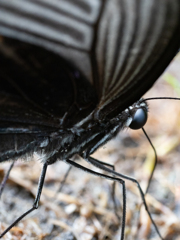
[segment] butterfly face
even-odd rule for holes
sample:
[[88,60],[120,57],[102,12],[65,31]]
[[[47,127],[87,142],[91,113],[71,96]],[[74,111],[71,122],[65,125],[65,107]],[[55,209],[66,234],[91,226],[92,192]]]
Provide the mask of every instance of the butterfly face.
[[[145,106],[142,107],[137,109],[134,114],[133,117],[131,124],[129,126],[130,128],[135,130],[138,129],[142,128],[145,124],[147,121],[147,116],[148,118],[147,111],[147,106],[145,110]],[[142,104],[145,105],[145,104],[146,103]]]
[[[137,184],[144,203],[147,209],[144,195],[139,184],[136,180],[116,172],[106,167],[106,164],[94,159],[90,155],[111,139],[116,136],[118,132],[126,127],[137,129],[141,128],[147,121],[147,103],[139,98],[150,88],[167,66],[179,48],[180,38],[179,30],[180,24],[179,14],[180,6],[179,0],[132,0],[90,1],[80,0],[74,1],[68,0],[42,1],[18,0],[14,1],[6,0],[0,0],[0,87],[0,162],[22,158],[36,154],[43,163],[43,167],[39,183],[38,190],[33,207],[12,224],[0,237],[1,237],[23,217],[38,207],[47,167],[57,161],[61,160],[85,171],[119,182],[123,189],[123,214],[121,239],[124,239],[126,209],[126,190],[123,178],[131,180]],[[103,170],[108,171],[111,175],[104,175],[85,168],[71,160],[76,154]],[[152,218],[152,223],[156,226]]]

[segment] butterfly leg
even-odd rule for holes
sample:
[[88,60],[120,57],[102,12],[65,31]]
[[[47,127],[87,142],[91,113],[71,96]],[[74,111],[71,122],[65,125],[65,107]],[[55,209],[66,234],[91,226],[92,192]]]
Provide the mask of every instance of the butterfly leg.
[[135,183],[136,183],[139,190],[140,194],[141,197],[146,210],[151,220],[151,221],[155,228],[157,233],[161,239],[162,240],[163,240],[163,238],[160,233],[158,228],[152,217],[148,207],[145,199],[145,195],[138,181],[135,179],[119,173],[112,170],[99,163],[97,160],[91,157],[84,158],[86,161],[98,168],[114,175],[114,176],[118,176],[124,179],[126,179]]
[[23,214],[12,223],[4,232],[0,234],[0,238],[1,238],[13,227],[21,220],[27,215],[33,211],[38,208],[38,206],[42,190],[44,183],[44,181],[45,177],[48,164],[46,162],[43,166],[43,168],[39,179],[38,188],[34,203],[31,209],[30,209]]
[[69,166],[69,167],[64,176],[62,181],[61,181],[59,189],[58,188],[57,193],[62,191],[62,189],[65,183],[70,172],[72,168],[72,166]]
[[[115,198],[115,188],[116,182],[113,182],[112,186],[112,190],[111,194],[113,202],[114,210],[114,212],[119,220],[120,220],[120,217],[117,212],[118,212],[117,209],[118,209],[117,204]],[[60,185],[60,187],[57,192],[61,192],[65,182],[72,168],[72,166],[69,166],[69,167],[66,173],[65,174],[63,179]],[[111,168],[115,171],[115,169],[114,165],[109,164],[102,161],[96,160],[100,163]]]
[[76,163],[76,162],[69,160],[62,160],[65,162],[71,165],[84,171],[94,175],[99,176],[103,178],[109,179],[110,180],[120,182],[118,183],[122,184],[123,197],[123,210],[122,225],[121,236],[121,240],[124,240],[125,222],[126,220],[126,189],[124,180],[120,179],[122,178],[117,178],[113,177],[103,174],[99,173],[84,167],[85,166],[81,166],[81,165]]
[[[113,202],[114,210],[114,212],[118,219],[120,220],[120,217],[117,212],[118,212],[118,209],[117,204],[115,198],[115,190],[116,182],[114,181],[112,185],[112,190],[111,194]],[[115,170],[115,166],[110,164],[96,159],[97,163],[98,161],[99,163],[105,165],[103,166],[107,166],[110,167],[114,172]]]
[[[58,188],[57,193],[61,192],[64,185],[70,172],[72,168],[72,166],[70,165],[64,176],[62,181],[61,181],[59,189]],[[74,159],[74,161],[75,161],[75,160]]]
[[0,199],[2,194],[2,193],[4,189],[7,179],[8,181],[9,175],[14,165],[15,161],[14,159],[10,166],[6,174],[5,174],[3,179],[0,185]]

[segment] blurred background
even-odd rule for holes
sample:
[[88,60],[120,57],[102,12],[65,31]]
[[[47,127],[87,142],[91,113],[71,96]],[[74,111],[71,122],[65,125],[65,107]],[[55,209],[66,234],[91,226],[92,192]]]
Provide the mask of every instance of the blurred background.
[[[17,240],[21,239],[66,240],[115,240],[120,238],[121,221],[117,218],[117,213],[121,218],[122,214],[122,197],[121,186],[116,185],[116,201],[118,208],[118,212],[114,212],[112,197],[112,182],[88,174],[76,169],[72,169],[60,193],[57,192],[69,166],[61,162],[57,162],[49,167],[47,172],[45,185],[42,194],[39,209],[30,214],[2,238]],[[158,157],[158,162],[150,188],[146,198],[152,216],[165,240],[180,240],[180,116],[180,101],[166,100],[154,100],[148,102],[149,106],[149,117],[145,129],[156,149]],[[144,190],[146,189],[149,176],[155,160],[152,148],[141,130],[132,130],[128,129],[119,133],[118,136],[100,149],[94,154],[94,158],[115,165],[116,171],[137,179]],[[16,218],[32,206],[37,188],[38,180],[42,166],[40,162],[35,161],[25,162],[19,159],[13,169],[2,196],[0,204],[1,213],[0,218],[1,222],[0,227],[1,232]],[[125,240],[140,239],[154,240],[159,239],[144,208],[136,185],[132,182],[126,181],[127,193],[127,216],[125,234]],[[180,97],[180,54],[178,54],[166,71],[144,97]],[[0,181],[9,167],[9,163],[0,163]],[[98,170],[81,160],[81,164],[96,171]]]

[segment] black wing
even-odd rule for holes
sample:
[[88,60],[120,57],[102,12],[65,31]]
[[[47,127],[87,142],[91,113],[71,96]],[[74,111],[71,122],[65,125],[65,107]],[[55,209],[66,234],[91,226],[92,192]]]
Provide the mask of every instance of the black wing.
[[58,128],[71,127],[88,114],[97,106],[97,99],[95,91],[91,85],[79,71],[55,54],[39,47],[13,40],[4,38],[2,38],[0,45],[0,61],[1,65],[0,74],[0,120],[24,124],[31,124]]
[[97,0],[60,0],[52,1],[48,0],[44,1],[18,0],[14,1],[6,0],[0,0],[0,34],[45,47],[57,53],[67,60],[73,63],[86,77],[94,86],[99,97],[99,102],[97,110],[98,116],[102,118],[106,116],[112,117],[130,105],[141,97],[153,84],[169,63],[177,51],[180,43],[180,0],[113,0],[109,1]]
[[[47,132],[54,132],[61,128],[71,128],[82,119],[90,114],[93,109],[99,119],[106,117],[113,117],[142,96],[152,85],[163,71],[178,50],[180,41],[180,0],[174,0],[100,0],[59,0],[54,1],[46,0],[35,1],[31,0],[0,0],[0,59],[0,119],[1,143],[11,139],[13,135],[19,138],[10,144],[10,149],[13,149],[14,154],[29,151],[34,148],[46,138]],[[5,155],[6,144],[2,144],[0,151]],[[17,143],[24,150],[20,151],[16,147]]]

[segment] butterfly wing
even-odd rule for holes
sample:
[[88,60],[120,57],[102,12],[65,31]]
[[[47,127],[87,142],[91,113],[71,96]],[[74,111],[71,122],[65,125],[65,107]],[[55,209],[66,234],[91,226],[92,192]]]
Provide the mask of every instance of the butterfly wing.
[[[40,150],[47,146],[43,146],[49,141],[49,135],[60,133],[64,134],[78,122],[84,117],[88,115],[97,106],[97,97],[92,85],[85,78],[80,72],[57,55],[42,48],[15,40],[2,37],[0,44],[0,64],[1,62],[0,76],[0,162],[6,161],[10,159],[16,159],[20,157],[26,157],[37,151],[42,151]],[[52,143],[51,149],[47,150],[46,154],[41,154],[41,160],[43,155],[47,159],[50,153],[54,151]]]
[[98,118],[102,118],[106,116],[112,117],[123,110],[141,97],[153,84],[164,70],[178,50],[180,39],[179,33],[180,21],[180,4],[179,0],[115,0],[108,1],[93,0],[80,0],[72,1],[70,0],[40,1],[20,0],[14,1],[0,0],[0,34],[45,47],[57,53],[67,60],[71,62],[79,69],[94,86],[99,97],[99,103],[96,111]]
[[[7,120],[13,122],[29,123],[39,125],[61,128],[65,127],[65,125],[71,127],[78,121],[80,117],[83,117],[90,113],[96,106],[97,102],[95,91],[88,81],[82,76],[82,74],[67,63],[58,56],[46,50],[36,46],[9,39],[3,38],[0,44],[0,60],[1,64],[0,77],[0,97],[1,95],[0,108],[1,113],[0,117],[1,121]],[[73,117],[73,122],[71,121]]]
[[68,0],[58,0],[52,1],[48,0],[44,1],[44,0],[35,1],[27,0],[8,1],[0,0],[0,35],[18,39],[27,42],[49,49],[60,55],[65,59],[74,64],[86,77],[92,84],[92,77],[91,62],[89,56],[92,46],[92,40],[94,33],[94,26],[96,23],[103,4],[103,2],[98,0],[78,0],[74,1]]
[[113,5],[109,3],[105,10],[101,21],[105,28],[99,27],[99,36],[96,49],[97,62],[100,88],[102,89],[101,98],[97,112],[100,118],[107,116],[111,118],[115,116],[120,112],[137,100],[150,88],[167,66],[178,50],[180,43],[180,33],[178,29],[180,28],[180,1],[162,0],[137,0],[115,1]]

